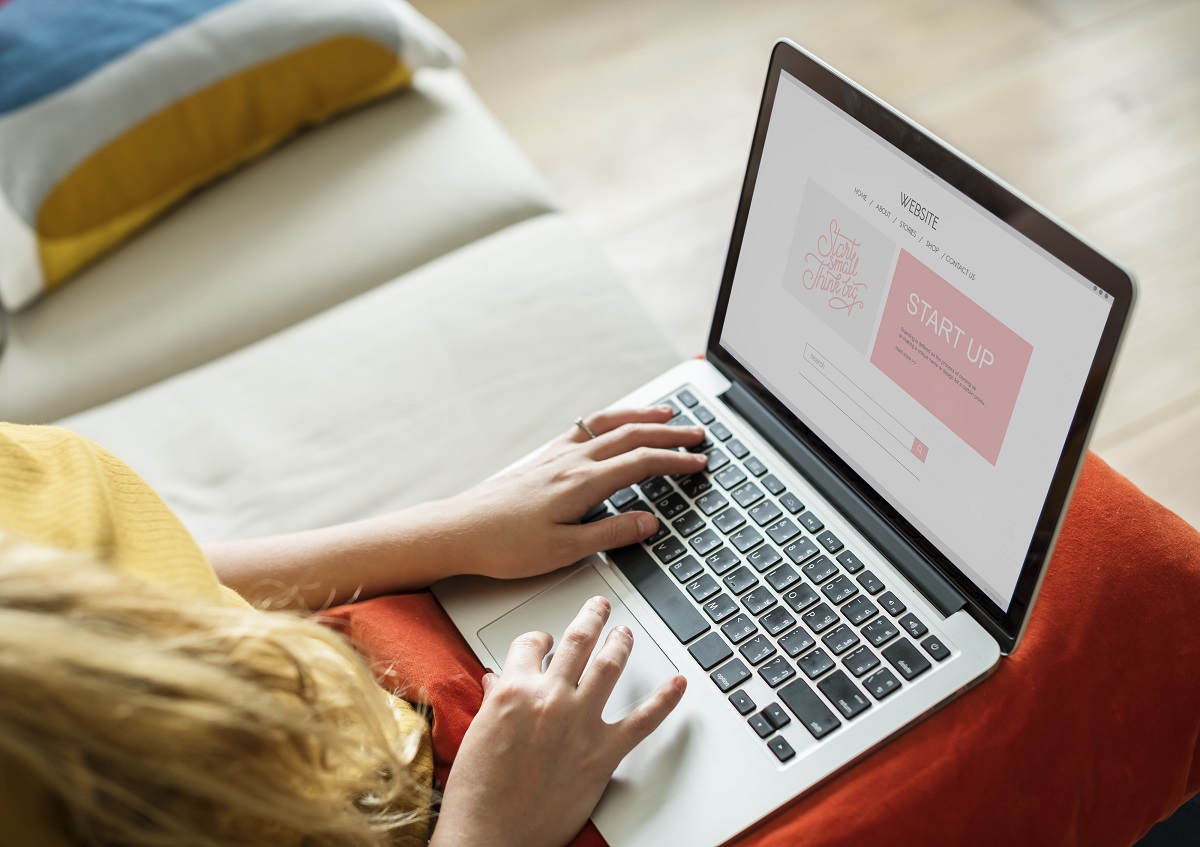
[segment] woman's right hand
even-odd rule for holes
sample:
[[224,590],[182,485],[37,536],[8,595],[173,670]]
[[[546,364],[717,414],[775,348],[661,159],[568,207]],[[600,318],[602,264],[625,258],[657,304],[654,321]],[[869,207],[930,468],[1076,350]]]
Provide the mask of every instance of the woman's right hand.
[[558,847],[567,843],[582,829],[620,761],[660,724],[681,699],[687,683],[679,674],[668,680],[624,718],[610,725],[600,716],[629,657],[634,638],[626,627],[613,628],[588,666],[611,608],[603,596],[589,600],[566,632],[546,671],[541,666],[554,641],[547,633],[527,633],[513,642],[502,673],[485,675],[483,706],[466,734],[449,777],[431,845],[497,845],[501,847]]

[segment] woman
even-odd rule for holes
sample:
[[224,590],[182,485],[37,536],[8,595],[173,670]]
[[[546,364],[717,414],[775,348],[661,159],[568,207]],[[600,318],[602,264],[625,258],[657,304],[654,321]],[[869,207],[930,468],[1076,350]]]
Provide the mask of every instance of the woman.
[[[350,649],[318,624],[278,609],[306,610],[412,588],[461,572],[508,578],[544,573],[595,551],[636,542],[656,530],[656,518],[636,512],[581,525],[578,517],[609,494],[649,476],[697,472],[706,458],[680,450],[703,440],[701,428],[667,426],[669,408],[599,413],[567,433],[529,464],[448,500],[369,520],[281,537],[200,547],[134,472],[96,446],[64,430],[0,425],[0,785],[0,829],[11,844],[327,845],[421,843],[428,835],[431,759],[424,723],[407,704],[386,697]],[[442,797],[431,844],[563,845],[582,827],[620,760],[662,721],[683,695],[684,679],[676,675],[620,722],[606,725],[599,716],[632,648],[632,634],[619,626],[600,639],[610,609],[601,597],[582,608],[544,673],[551,636],[533,632],[514,641],[502,673],[484,676],[484,703],[463,742]]]

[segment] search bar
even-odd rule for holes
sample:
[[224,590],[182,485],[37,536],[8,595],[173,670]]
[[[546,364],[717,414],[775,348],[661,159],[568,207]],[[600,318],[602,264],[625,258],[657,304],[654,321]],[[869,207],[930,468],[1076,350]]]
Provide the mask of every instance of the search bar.
[[909,454],[924,464],[928,454],[928,447],[907,428],[814,347],[810,344],[805,345],[804,360],[832,391],[821,391],[833,404],[854,421],[886,450],[898,459],[907,460]]

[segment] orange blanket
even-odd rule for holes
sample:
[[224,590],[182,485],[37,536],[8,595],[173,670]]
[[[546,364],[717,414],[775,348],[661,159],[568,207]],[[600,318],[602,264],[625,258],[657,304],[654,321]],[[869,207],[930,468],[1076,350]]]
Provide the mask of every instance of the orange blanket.
[[[1093,455],[1089,455],[1024,641],[990,679],[816,791],[794,802],[738,841],[747,845],[970,844],[979,847],[1019,844],[1127,847],[1200,788],[1200,534]],[[374,663],[391,669],[383,684],[406,683],[405,696],[431,705],[438,779],[444,783],[465,731],[481,701],[481,666],[428,592],[381,598],[329,612]],[[578,846],[605,844],[590,823],[573,843]]]

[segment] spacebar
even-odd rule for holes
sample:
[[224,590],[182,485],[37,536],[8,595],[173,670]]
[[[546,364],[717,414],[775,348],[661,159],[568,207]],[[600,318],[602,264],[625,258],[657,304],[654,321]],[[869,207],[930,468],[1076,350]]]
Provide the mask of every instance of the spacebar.
[[691,604],[670,578],[645,551],[641,546],[636,544],[607,552],[620,570],[639,592],[682,643],[687,643],[710,628],[710,624]]

